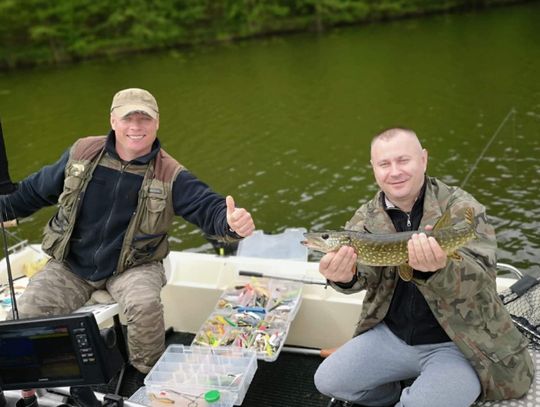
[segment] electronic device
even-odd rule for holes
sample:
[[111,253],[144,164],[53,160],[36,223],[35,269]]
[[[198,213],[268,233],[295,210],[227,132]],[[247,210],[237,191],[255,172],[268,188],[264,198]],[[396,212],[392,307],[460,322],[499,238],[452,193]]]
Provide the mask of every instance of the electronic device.
[[94,316],[91,312],[67,315],[0,322],[0,389],[8,390],[32,388],[93,385],[108,383],[122,367],[124,362],[117,345],[103,339]]

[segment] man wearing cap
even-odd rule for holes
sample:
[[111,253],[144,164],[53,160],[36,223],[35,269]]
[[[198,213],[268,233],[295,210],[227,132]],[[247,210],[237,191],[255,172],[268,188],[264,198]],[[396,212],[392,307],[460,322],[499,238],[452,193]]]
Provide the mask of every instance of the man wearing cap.
[[167,233],[176,214],[199,227],[207,234],[230,239],[240,239],[251,234],[255,227],[250,213],[242,208],[237,208],[231,195],[225,199],[214,192],[163,150],[157,137],[159,125],[159,110],[155,99],[147,90],[132,88],[119,91],[113,98],[110,119],[112,129],[107,136],[81,138],[56,162],[31,175],[21,182],[18,190],[0,201],[4,220],[27,216],[43,207],[57,204],[58,211],[45,227],[42,248],[52,257],[43,270],[34,276],[19,301],[19,313],[22,318],[70,313],[82,306],[96,289],[106,289],[122,308],[128,322],[128,341],[131,363],[142,375],[148,372],[164,350],[164,323],[160,292],[166,281],[162,260],[169,252]]

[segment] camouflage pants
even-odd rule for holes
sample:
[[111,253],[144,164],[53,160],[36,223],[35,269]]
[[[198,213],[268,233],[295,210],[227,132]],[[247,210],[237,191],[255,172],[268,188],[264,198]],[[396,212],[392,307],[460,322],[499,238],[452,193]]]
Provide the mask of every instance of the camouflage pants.
[[85,280],[72,273],[67,265],[55,260],[50,260],[42,271],[33,276],[18,303],[20,318],[26,318],[50,315],[59,315],[68,314],[84,305],[88,300],[93,292],[98,289],[106,289],[121,308],[126,318],[128,327],[128,345],[131,364],[141,372],[147,373],[163,352],[165,345],[165,335],[163,309],[160,297],[161,288],[167,283],[162,263],[155,262],[131,268],[120,274],[97,282]]

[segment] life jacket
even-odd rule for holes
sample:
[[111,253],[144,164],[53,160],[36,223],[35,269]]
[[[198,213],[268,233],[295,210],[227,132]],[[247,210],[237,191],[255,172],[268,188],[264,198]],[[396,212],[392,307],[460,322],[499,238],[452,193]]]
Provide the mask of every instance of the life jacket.
[[[161,148],[155,157],[148,165],[138,195],[137,207],[127,227],[114,275],[132,267],[149,262],[162,260],[169,252],[167,234],[175,215],[172,199],[172,185],[178,174],[185,168]],[[78,213],[83,201],[84,194],[95,169],[99,164],[106,165],[108,161],[118,161],[105,153],[106,136],[80,138],[72,147],[65,170],[64,188],[58,200],[58,210],[45,227],[42,247],[45,252],[58,261],[64,261],[68,255],[70,239],[76,222]]]

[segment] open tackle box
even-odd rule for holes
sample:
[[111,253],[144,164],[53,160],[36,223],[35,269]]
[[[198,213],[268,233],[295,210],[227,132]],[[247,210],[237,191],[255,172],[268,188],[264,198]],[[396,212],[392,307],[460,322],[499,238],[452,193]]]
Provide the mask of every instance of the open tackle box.
[[257,369],[257,359],[255,353],[250,350],[230,347],[222,348],[176,345],[170,345],[145,378],[146,399],[151,407],[169,407],[172,403],[177,407],[189,406],[208,407],[230,407],[234,405],[241,405]]
[[225,290],[220,297],[214,310],[201,327],[195,337],[192,344],[206,347],[225,346],[236,348],[255,350],[258,358],[270,362],[276,360],[285,342],[291,324],[298,311],[301,302],[302,284],[268,278],[252,278],[248,280],[241,280]]

